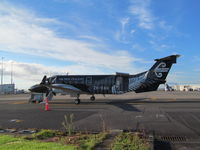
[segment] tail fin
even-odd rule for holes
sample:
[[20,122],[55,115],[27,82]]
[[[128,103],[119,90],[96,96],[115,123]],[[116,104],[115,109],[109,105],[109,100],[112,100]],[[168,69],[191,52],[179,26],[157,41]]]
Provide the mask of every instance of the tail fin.
[[159,59],[155,59],[156,62],[149,71],[148,76],[148,78],[157,78],[157,79],[165,81],[166,78],[172,66],[172,64],[176,63],[177,58],[181,56],[179,55],[173,55]]
[[160,84],[163,84],[167,81],[165,80],[172,66],[172,64],[176,63],[177,58],[181,55],[172,55],[170,56],[159,59],[155,59],[156,63],[153,65],[149,71],[136,75],[130,77],[129,80],[129,90],[133,90],[137,93],[151,91],[156,91]]

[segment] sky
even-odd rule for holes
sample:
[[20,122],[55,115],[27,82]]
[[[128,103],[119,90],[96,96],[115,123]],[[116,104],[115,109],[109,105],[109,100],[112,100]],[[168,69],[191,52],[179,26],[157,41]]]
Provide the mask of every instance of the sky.
[[13,72],[13,80],[17,89],[27,89],[32,85],[40,82],[45,74],[48,76],[59,74],[115,74],[115,72],[123,72],[133,74],[148,70],[154,63],[154,59],[160,58],[174,54],[180,54],[181,56],[173,67],[166,81],[171,84],[189,84],[200,83],[200,39],[199,37],[200,15],[199,11],[200,7],[200,1],[194,0],[169,0],[165,1],[155,0],[31,0],[0,0],[0,48],[1,66],[3,56],[3,70],[4,74],[3,83],[8,85],[11,81],[11,69]]

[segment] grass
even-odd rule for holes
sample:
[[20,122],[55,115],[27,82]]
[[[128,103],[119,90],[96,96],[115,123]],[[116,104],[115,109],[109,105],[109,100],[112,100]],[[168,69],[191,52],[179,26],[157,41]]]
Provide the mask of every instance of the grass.
[[36,139],[40,140],[49,138],[57,136],[61,134],[59,131],[51,130],[48,129],[44,129],[39,132],[32,135],[33,138]]
[[69,144],[77,145],[78,149],[81,150],[93,150],[96,145],[102,142],[105,138],[107,134],[105,133],[102,133],[98,134],[92,134],[76,135],[68,137],[63,137],[61,140],[62,143]]
[[81,145],[80,143],[80,148],[84,150],[90,150],[94,149],[95,146],[100,143],[104,140],[107,134],[105,133],[101,133],[99,134],[95,134],[84,136],[83,136],[80,141]]
[[[45,129],[44,129],[39,132],[32,135],[32,139],[39,140],[43,140],[55,137],[59,137],[57,142],[62,144],[73,145],[77,146],[79,149],[86,150],[91,150],[98,144],[102,142],[105,138],[107,134],[106,133],[92,134],[77,134],[69,136],[63,136],[63,134],[61,132],[53,130]],[[55,141],[53,139],[49,141],[53,141],[51,142]]]
[[37,150],[35,149],[40,150],[76,150],[77,148],[76,146],[70,145],[64,145],[57,143],[53,143],[49,142],[47,143],[36,141],[37,140],[29,141],[19,137],[15,137],[8,135],[0,135],[0,150]]
[[111,149],[114,150],[149,150],[150,148],[150,147],[148,143],[148,142],[143,139],[139,138],[138,136],[133,134],[134,133],[122,133],[117,136],[116,137],[113,142],[111,146]]
[[[107,134],[108,133],[90,134],[76,134],[72,136],[63,136],[62,132],[51,130],[42,130],[36,134],[33,134],[32,138],[30,140],[26,140],[26,137],[15,137],[12,135],[0,135],[0,150],[32,150],[84,150],[93,150],[96,145],[100,143],[106,138]],[[116,136],[112,143],[111,148],[113,150],[149,150],[150,148],[149,143],[143,139],[142,139],[138,136],[132,133],[120,133],[120,134]],[[53,138],[57,138],[59,140],[55,141],[54,142]]]
[[[76,134],[72,136],[64,136],[61,132],[53,130],[48,130],[44,129],[46,130],[42,130],[39,132],[34,134],[30,137],[15,137],[12,135],[0,135],[0,150],[28,150],[56,150],[90,150],[94,149],[95,146],[100,143],[104,140],[107,134],[106,133],[92,134]],[[56,136],[58,140],[55,141],[54,138],[56,138]]]

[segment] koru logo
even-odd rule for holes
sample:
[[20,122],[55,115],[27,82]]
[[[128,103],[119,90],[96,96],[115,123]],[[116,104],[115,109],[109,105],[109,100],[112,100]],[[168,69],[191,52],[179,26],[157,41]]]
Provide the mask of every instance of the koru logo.
[[162,62],[155,68],[155,70],[154,71],[156,76],[159,78],[161,78],[162,77],[164,72],[168,72],[169,70],[169,68],[166,68],[166,63]]

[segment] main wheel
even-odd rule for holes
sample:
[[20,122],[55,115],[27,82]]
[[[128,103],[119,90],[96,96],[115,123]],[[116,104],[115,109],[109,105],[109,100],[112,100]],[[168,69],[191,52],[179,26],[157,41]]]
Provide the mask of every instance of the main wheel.
[[75,104],[80,104],[80,99],[75,99],[74,103],[75,101]]
[[95,96],[91,96],[90,99],[92,101],[96,100],[95,99]]

